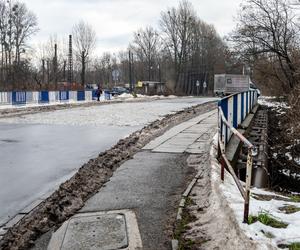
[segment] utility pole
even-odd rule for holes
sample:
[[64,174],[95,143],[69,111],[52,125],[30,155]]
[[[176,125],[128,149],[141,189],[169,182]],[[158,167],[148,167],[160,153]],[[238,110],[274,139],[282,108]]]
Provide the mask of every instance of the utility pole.
[[82,58],[82,71],[81,76],[82,84],[83,88],[85,84],[85,51],[82,51],[81,60]]
[[50,63],[48,59],[47,62],[47,81],[48,89],[49,91],[50,77]]
[[133,53],[131,53],[131,62],[132,76],[132,81],[133,91],[135,91],[135,82],[134,67],[134,62]]
[[69,46],[68,63],[68,82],[70,86],[73,82],[73,59],[72,42],[72,35],[69,35]]
[[45,84],[45,59],[42,59],[42,83]]
[[64,83],[66,80],[66,64],[67,64],[66,60],[64,60],[63,65],[63,79]]
[[133,91],[132,80],[132,64],[131,66],[132,59],[131,52],[129,49],[129,84],[131,93]]
[[57,44],[55,44],[54,47],[54,52],[53,65],[54,81],[55,86],[55,90],[57,90],[58,80],[58,67],[57,52]]

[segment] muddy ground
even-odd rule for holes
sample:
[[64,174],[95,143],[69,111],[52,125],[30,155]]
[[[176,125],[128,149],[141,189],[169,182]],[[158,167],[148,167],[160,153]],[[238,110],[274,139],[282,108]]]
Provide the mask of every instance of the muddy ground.
[[219,166],[216,161],[217,153],[216,142],[210,146],[212,146],[211,154],[204,154],[190,157],[190,162],[192,162],[200,176],[189,197],[189,202],[186,207],[183,215],[184,221],[182,226],[182,234],[180,238],[180,250],[205,250],[209,249],[218,250],[238,250],[245,249],[249,250],[256,249],[256,243],[245,236],[245,234],[241,231],[234,215],[219,187]]
[[300,159],[300,145],[294,135],[291,134],[292,125],[290,122],[288,115],[289,109],[282,107],[278,108],[264,107],[264,108],[268,109],[268,117],[269,121],[268,138],[269,149],[268,156],[268,165],[270,173],[270,179],[271,189],[279,192],[283,192],[289,194],[292,192],[300,193],[300,166],[296,159]]
[[79,209],[83,207],[85,201],[98,191],[110,178],[115,170],[125,161],[129,159],[155,137],[159,136],[172,127],[179,123],[187,120],[216,107],[216,102],[211,102],[183,110],[171,115],[167,115],[161,120],[154,121],[154,122],[124,139],[119,141],[114,147],[102,153],[97,157],[84,164],[72,178],[66,182],[60,185],[59,189],[55,192],[28,215],[21,220],[17,225],[10,229],[0,242],[0,249],[6,250],[23,249],[27,249],[33,246],[36,239],[54,227],[57,228],[66,220],[76,213]]

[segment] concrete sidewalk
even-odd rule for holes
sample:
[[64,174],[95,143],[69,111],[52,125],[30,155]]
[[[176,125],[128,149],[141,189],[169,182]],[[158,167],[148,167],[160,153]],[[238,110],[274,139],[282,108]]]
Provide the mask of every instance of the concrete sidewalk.
[[180,198],[190,179],[195,175],[195,170],[188,164],[187,159],[190,154],[199,156],[209,154],[209,147],[211,140],[217,129],[217,113],[216,109],[174,127],[145,146],[143,150],[135,155],[134,158],[124,163],[121,167],[117,169],[110,181],[91,198],[76,216],[67,221],[53,236],[48,248],[52,250],[64,249],[147,249],[156,250],[171,249],[170,243],[172,228]]

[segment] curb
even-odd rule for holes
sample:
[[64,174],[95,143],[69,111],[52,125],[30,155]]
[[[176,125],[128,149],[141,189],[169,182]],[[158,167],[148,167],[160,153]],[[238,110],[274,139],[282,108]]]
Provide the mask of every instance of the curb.
[[[183,207],[184,209],[186,202],[186,200],[191,192],[193,188],[197,182],[202,176],[200,173],[197,173],[195,177],[192,180],[182,195],[179,206],[176,218],[176,222],[182,220]],[[171,243],[172,245],[172,250],[178,250],[179,245],[179,241],[176,239],[172,239]]]

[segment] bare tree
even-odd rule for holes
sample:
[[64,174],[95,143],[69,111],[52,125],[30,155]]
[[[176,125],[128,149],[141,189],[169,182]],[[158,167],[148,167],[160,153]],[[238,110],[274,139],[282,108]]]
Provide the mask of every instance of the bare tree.
[[148,72],[148,80],[153,80],[152,77],[152,73],[153,67],[157,66],[157,62],[156,61],[160,47],[160,38],[157,31],[151,27],[149,26],[144,29],[145,30],[141,29],[134,33],[133,49],[136,53],[141,61],[145,61],[147,66]]
[[[29,38],[37,32],[37,19],[34,13],[28,10],[25,4],[15,1],[10,0],[6,1],[0,1],[0,26],[1,56],[1,82],[6,82],[10,84],[10,89],[12,86],[12,84],[18,83],[22,73],[27,68],[27,62],[21,62],[21,54],[24,54],[28,48],[26,44]],[[23,65],[26,68],[22,69]],[[22,82],[21,78],[19,82]]]
[[166,12],[162,12],[161,17],[160,24],[163,34],[166,48],[170,55],[172,59],[174,64],[175,84],[175,90],[178,89],[180,72],[181,72],[184,65],[185,60],[188,53],[188,48],[190,39],[193,33],[193,29],[192,28],[195,23],[197,18],[194,10],[190,2],[183,0],[179,5],[177,9],[173,7]]
[[108,52],[105,52],[102,56],[95,59],[93,63],[93,67],[95,72],[95,77],[98,79],[95,79],[96,82],[101,84],[104,87],[108,88],[111,81],[111,74],[113,66],[113,59],[112,55]]
[[165,12],[162,12],[160,22],[162,33],[162,39],[164,42],[164,51],[170,59],[171,63],[171,75],[174,83],[173,87],[176,92],[180,92],[184,94],[197,94],[196,83],[197,81],[209,83],[208,85],[211,90],[212,86],[215,65],[220,58],[225,58],[221,55],[224,53],[224,43],[217,33],[213,26],[206,23],[198,17],[191,3],[185,0],[184,0],[179,4],[178,8],[172,8]]
[[[44,43],[39,44],[36,48],[34,56],[36,61],[36,66],[38,69],[38,73],[35,79],[39,79],[39,82],[41,82],[41,86],[47,83],[47,88],[53,88],[57,89],[57,83],[62,81],[65,82],[66,80],[66,65],[68,49],[67,43],[66,39],[60,38],[60,39],[55,35],[51,35],[48,40]],[[46,67],[48,63],[49,69]]]
[[273,62],[275,57],[280,68],[280,72],[277,71],[277,77],[283,85],[283,89],[293,89],[298,82],[297,71],[293,56],[293,52],[298,47],[297,43],[299,31],[293,11],[287,0],[248,0],[242,5],[237,26],[231,37],[237,47],[242,53],[245,59],[252,65],[255,60],[259,60],[263,57]]
[[86,64],[88,61],[89,57],[94,49],[96,44],[96,33],[91,25],[83,21],[81,21],[73,27],[73,36],[74,42],[77,58],[79,58],[81,63],[81,82],[84,87],[85,82],[85,78]]
[[20,61],[20,55],[25,52],[27,47],[26,43],[27,39],[33,35],[38,31],[37,24],[37,18],[35,14],[27,9],[26,5],[23,3],[17,3],[14,7],[14,15],[12,20],[14,25],[14,34],[15,56],[15,60],[17,65],[19,65]]

